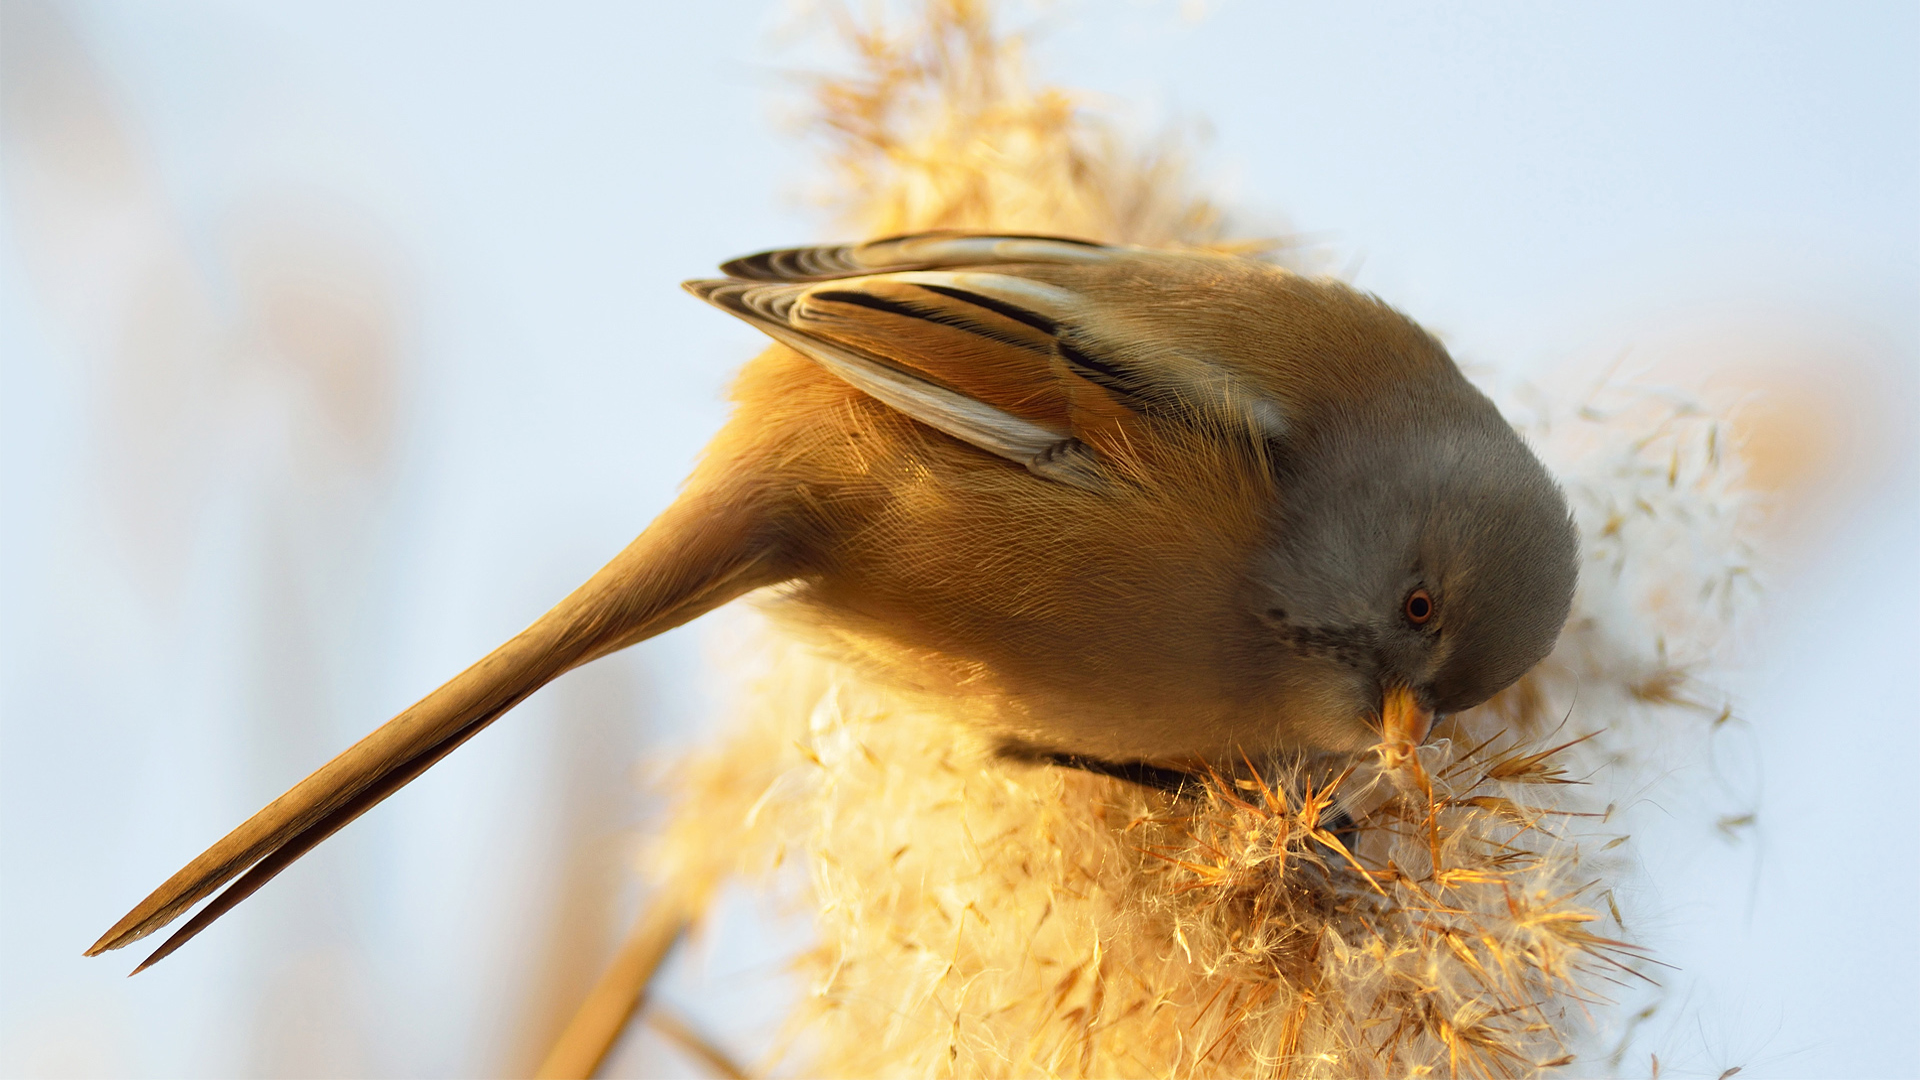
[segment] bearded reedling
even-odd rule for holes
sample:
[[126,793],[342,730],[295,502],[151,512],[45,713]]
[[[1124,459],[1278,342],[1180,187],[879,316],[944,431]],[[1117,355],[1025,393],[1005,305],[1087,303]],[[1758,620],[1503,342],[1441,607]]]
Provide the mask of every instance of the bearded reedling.
[[614,560],[532,626],[325,765],[174,875],[87,950],[90,955],[131,944],[234,881],[140,966],[166,956],[313,847],[561,673],[673,627],[753,589],[784,583],[794,606],[819,627],[888,644],[900,683],[956,697],[1002,753],[1158,783],[1251,758],[1307,753],[1408,755],[1439,715],[1471,707],[1511,684],[1550,651],[1570,608],[1577,543],[1562,493],[1515,433],[1429,334],[1376,298],[1240,257],[1110,246],[1066,238],[940,232],[841,246],[767,252],[726,263],[726,278],[688,282],[689,291],[760,328],[779,343],[747,367],[736,388],[737,409],[674,504]]

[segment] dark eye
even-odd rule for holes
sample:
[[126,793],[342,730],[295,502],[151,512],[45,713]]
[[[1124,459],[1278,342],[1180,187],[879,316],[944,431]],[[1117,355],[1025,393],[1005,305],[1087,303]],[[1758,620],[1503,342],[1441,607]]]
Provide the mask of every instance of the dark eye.
[[1404,609],[1405,615],[1410,622],[1416,625],[1424,624],[1430,620],[1434,612],[1434,604],[1431,596],[1426,589],[1416,589],[1406,599]]

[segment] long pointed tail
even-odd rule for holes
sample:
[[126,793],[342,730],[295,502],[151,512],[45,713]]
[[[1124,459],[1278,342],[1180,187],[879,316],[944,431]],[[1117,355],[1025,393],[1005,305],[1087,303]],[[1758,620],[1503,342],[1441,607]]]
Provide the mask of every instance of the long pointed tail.
[[527,629],[358,742],[267,806],[168,879],[87,950],[88,956],[123,947],[158,930],[236,877],[231,885],[141,964],[136,973],[170,954],[313,847],[399,789],[543,685],[568,670],[683,623],[743,593],[791,577],[764,509],[754,499],[688,492],[592,578]]

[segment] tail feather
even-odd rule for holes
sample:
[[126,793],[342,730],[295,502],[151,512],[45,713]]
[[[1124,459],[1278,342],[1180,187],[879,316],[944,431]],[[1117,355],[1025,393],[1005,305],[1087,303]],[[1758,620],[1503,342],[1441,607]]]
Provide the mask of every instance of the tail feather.
[[264,808],[161,885],[86,951],[88,956],[120,948],[157,931],[232,880],[240,878],[161,947],[136,972],[171,953],[320,842],[399,789],[542,686],[572,668],[684,623],[736,596],[785,577],[757,503],[749,499],[702,497],[689,493],[592,578],[526,630],[357,743]]

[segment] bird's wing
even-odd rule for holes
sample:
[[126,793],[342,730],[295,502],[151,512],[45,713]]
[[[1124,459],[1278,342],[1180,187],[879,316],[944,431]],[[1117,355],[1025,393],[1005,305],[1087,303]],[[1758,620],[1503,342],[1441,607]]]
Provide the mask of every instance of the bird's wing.
[[1107,277],[1117,265],[1171,256],[1059,238],[937,233],[853,245],[769,251],[724,264],[730,278],[687,282],[687,289],[801,352],[900,412],[1047,478],[1092,489],[1103,485],[1099,452],[1124,442],[1141,417],[1154,414],[1262,427],[1278,434],[1278,411],[1260,417],[1257,401],[1233,393],[1232,376],[1215,366],[1147,343],[1102,341],[1103,307],[1112,304],[1073,287],[1075,279]]

